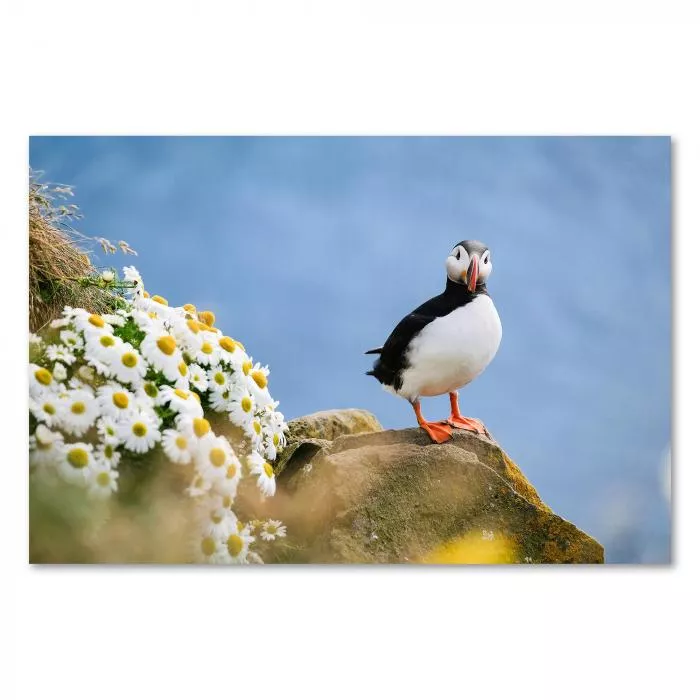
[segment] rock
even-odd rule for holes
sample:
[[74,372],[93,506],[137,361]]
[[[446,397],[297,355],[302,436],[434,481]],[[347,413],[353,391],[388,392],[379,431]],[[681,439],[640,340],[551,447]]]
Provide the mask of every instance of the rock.
[[360,409],[340,409],[321,411],[299,418],[290,421],[287,436],[287,448],[278,456],[275,466],[275,471],[279,474],[286,466],[293,457],[297,461],[310,459],[318,450],[337,438],[344,435],[353,435],[361,433],[382,431],[382,427],[376,417],[368,411]]
[[[294,421],[293,449],[286,451],[284,464],[278,475],[278,493],[274,500],[274,514],[285,521],[289,535],[288,561],[322,563],[517,563],[603,563],[603,547],[596,541],[551,511],[513,461],[492,439],[456,429],[452,441],[441,445],[433,444],[420,428],[381,431],[375,418],[365,411],[352,411],[358,418],[357,422],[340,420],[336,417],[347,412],[325,412]],[[352,435],[351,428],[365,426],[369,431]],[[309,438],[303,436],[302,425],[313,431]]]

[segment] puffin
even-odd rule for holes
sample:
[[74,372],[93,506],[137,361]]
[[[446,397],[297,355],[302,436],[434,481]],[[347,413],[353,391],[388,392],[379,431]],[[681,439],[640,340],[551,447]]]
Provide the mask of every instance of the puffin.
[[[455,245],[445,262],[447,277],[444,291],[421,305],[401,320],[381,347],[372,348],[364,353],[380,355],[367,375],[375,377],[386,390],[411,402],[419,425],[435,443],[444,443],[451,438],[453,428],[486,434],[486,429],[479,420],[461,415],[458,400],[458,390],[470,383],[485,370],[496,354],[501,341],[502,329],[498,313],[485,285],[492,269],[492,257],[489,248],[478,240],[464,240]],[[421,413],[420,398],[449,394],[451,410],[448,420],[427,422]]]

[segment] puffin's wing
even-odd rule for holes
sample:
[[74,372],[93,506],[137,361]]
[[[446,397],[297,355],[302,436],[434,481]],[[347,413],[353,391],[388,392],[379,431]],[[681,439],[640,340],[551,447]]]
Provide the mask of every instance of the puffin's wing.
[[418,313],[414,311],[400,321],[380,350],[380,357],[376,360],[373,370],[366,373],[377,378],[381,383],[399,388],[401,383],[400,373],[405,367],[404,359],[407,348],[413,338],[429,323],[434,320],[435,316]]
[[379,346],[381,347],[374,348],[366,351],[364,354],[368,355],[373,354],[381,354],[382,350],[383,350],[383,346]]

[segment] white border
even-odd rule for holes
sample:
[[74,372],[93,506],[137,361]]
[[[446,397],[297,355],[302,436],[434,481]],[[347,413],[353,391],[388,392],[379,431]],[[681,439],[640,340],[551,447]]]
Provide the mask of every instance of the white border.
[[[2,26],[3,104],[3,304],[2,365],[8,378],[0,404],[4,460],[3,559],[10,567],[10,590],[2,596],[14,624],[2,626],[12,653],[16,689],[3,697],[106,698],[253,694],[257,697],[451,697],[456,695],[566,697],[684,697],[692,686],[690,648],[680,633],[697,625],[697,450],[692,443],[698,395],[697,290],[700,116],[696,101],[697,29],[681,2],[589,2],[565,11],[561,2],[492,2],[478,10],[459,2],[260,2],[252,3],[18,3]],[[162,568],[29,569],[26,565],[26,514],[24,381],[26,306],[25,176],[29,133],[519,133],[616,133],[673,134],[675,142],[675,504],[677,511],[673,569],[544,569],[537,567],[435,571],[403,568],[293,568],[244,572]]]

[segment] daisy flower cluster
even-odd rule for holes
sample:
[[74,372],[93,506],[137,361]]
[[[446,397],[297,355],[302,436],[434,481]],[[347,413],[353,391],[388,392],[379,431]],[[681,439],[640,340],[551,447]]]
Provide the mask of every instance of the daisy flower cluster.
[[[199,311],[191,304],[172,308],[163,297],[149,295],[136,268],[124,267],[124,280],[131,291],[115,313],[98,315],[79,308],[66,307],[44,337],[30,335],[29,391],[30,397],[30,468],[33,474],[42,474],[83,486],[91,497],[108,498],[119,489],[120,465],[148,453],[159,452],[171,463],[187,470],[189,484],[184,492],[194,500],[200,528],[194,535],[193,559],[215,563],[244,563],[261,561],[254,544],[286,536],[285,527],[277,520],[241,522],[234,511],[239,483],[245,478],[253,479],[263,498],[275,494],[276,482],[271,464],[284,444],[287,425],[269,391],[269,369],[252,360],[241,343],[217,330],[213,312]],[[228,437],[216,433],[211,424],[212,413],[223,414],[242,436],[235,449]]]

